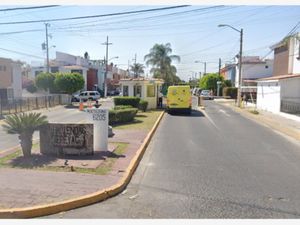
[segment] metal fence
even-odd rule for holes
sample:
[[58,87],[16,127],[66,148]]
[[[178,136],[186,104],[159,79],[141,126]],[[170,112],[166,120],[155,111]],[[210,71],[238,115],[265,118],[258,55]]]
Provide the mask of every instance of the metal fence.
[[5,115],[34,110],[44,108],[48,108],[53,107],[59,105],[63,105],[67,104],[71,102],[71,96],[69,95],[50,95],[50,96],[28,97],[24,98],[12,99],[6,100],[0,99],[0,116]]
[[289,101],[285,100],[281,100],[281,111],[284,112],[294,114],[300,114],[300,102]]

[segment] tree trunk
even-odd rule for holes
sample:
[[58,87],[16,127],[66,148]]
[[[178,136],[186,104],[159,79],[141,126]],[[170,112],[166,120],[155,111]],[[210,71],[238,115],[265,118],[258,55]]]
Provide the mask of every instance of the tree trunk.
[[25,157],[29,157],[31,156],[32,142],[32,135],[34,134],[30,133],[24,133],[19,136],[21,146],[24,158]]

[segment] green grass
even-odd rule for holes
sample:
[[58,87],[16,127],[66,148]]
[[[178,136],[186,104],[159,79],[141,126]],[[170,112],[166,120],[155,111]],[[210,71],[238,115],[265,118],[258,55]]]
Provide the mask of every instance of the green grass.
[[[13,168],[28,169],[40,170],[45,171],[66,172],[71,172],[71,167],[66,167],[42,166],[36,166],[36,167],[29,165],[28,166],[24,168],[24,166],[12,166],[9,162],[9,161],[18,157],[22,156],[22,153],[20,149],[15,152],[8,155],[2,158],[0,158],[0,168],[3,167]],[[100,175],[105,175],[111,171],[115,162],[116,162],[117,158],[107,157],[105,161],[97,168],[93,169],[89,168],[79,168],[75,167],[73,172],[84,173]],[[113,153],[118,156],[119,156],[123,155],[126,151],[128,144],[129,143],[113,143],[117,145],[117,147]]]
[[113,125],[113,129],[140,129],[148,131],[151,130],[151,129],[158,118],[162,111],[160,110],[152,110],[154,111],[149,111],[143,112],[139,111],[136,116],[134,121],[133,122],[121,124]]
[[17,150],[17,151],[6,156],[2,158],[0,158],[0,168],[3,167],[9,167],[8,161],[9,162],[11,160],[20,156],[22,156],[22,153],[20,149]]

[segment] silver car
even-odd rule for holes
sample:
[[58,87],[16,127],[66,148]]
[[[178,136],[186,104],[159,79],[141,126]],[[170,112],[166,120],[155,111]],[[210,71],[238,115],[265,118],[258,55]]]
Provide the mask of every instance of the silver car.
[[209,90],[202,90],[200,95],[203,99],[207,99],[212,100],[215,98],[213,97],[215,96],[211,95],[211,91]]

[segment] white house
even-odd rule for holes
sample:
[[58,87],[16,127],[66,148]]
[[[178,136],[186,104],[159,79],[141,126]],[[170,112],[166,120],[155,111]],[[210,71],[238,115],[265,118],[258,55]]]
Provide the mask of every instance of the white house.
[[284,75],[274,76],[267,78],[262,79],[258,81],[257,88],[257,108],[275,113],[283,112],[300,114],[300,74],[296,75]]
[[[273,60],[271,59],[262,60],[259,56],[244,56],[242,60],[242,71],[241,76],[242,74],[242,80],[254,80],[272,76],[273,70]],[[239,71],[238,64],[235,65],[237,65],[236,70],[235,83],[235,87],[238,87],[239,81],[239,75],[238,77]]]
[[164,81],[160,79],[156,79],[136,78],[130,78],[128,79],[121,79],[120,82],[122,95],[125,96],[139,97],[144,100],[148,101],[148,108],[157,108],[159,93],[161,90],[162,85]]
[[283,112],[298,114],[300,114],[300,56],[299,47],[300,37],[299,33],[296,34],[285,39],[275,45],[271,46],[274,51],[274,65],[273,76],[267,78],[261,79],[257,81],[257,108],[260,109],[265,110],[276,113]]
[[[89,86],[98,85],[101,89],[103,86],[104,80],[105,66],[102,60],[92,60],[86,59],[80,56],[76,56],[69,54],[61,52],[56,52],[56,58],[50,61],[49,69],[51,73],[60,72],[76,72],[81,74],[85,80],[85,84],[84,89],[87,90]],[[32,66],[31,69],[31,73],[29,74],[29,78],[34,79],[38,74],[42,72],[46,72],[47,70],[46,66]],[[91,73],[90,77],[89,74],[89,70],[97,71],[95,77]],[[92,82],[97,82],[89,85],[88,84]],[[89,83],[89,78],[91,78]]]

